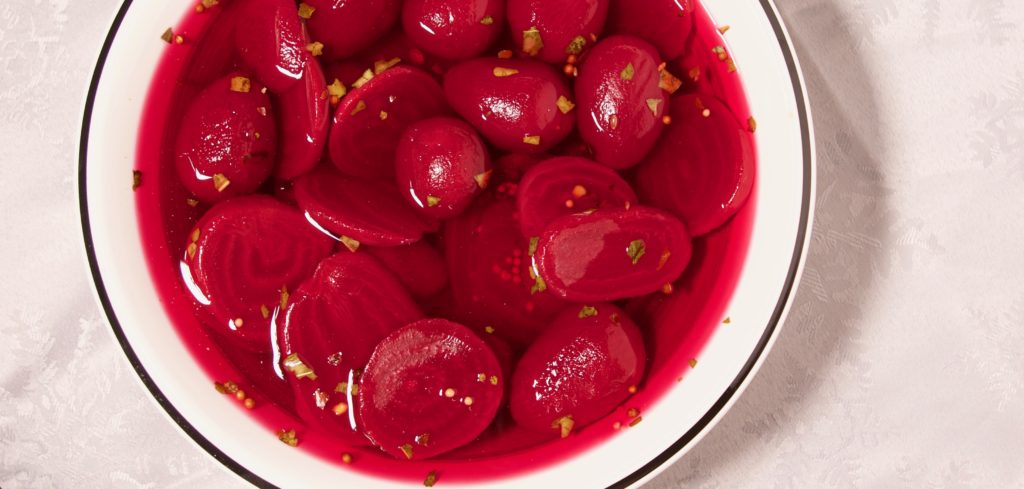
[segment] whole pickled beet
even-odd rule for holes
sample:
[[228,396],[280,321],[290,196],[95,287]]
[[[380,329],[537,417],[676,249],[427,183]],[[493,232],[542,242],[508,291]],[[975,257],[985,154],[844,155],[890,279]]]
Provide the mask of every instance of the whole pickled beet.
[[528,349],[518,363],[510,384],[510,405],[512,416],[518,424],[531,430],[565,438],[574,431],[607,415],[629,397],[631,388],[641,383],[645,371],[646,355],[641,334],[635,323],[619,308],[608,302],[568,309],[557,317],[550,326]]
[[533,154],[541,153],[555,146],[571,133],[575,124],[573,95],[562,75],[549,66],[535,61],[492,58],[479,58],[455,65],[444,76],[444,89],[449,102],[456,112],[472,125],[491,143],[505,151]]
[[411,294],[418,298],[425,298],[433,296],[441,292],[448,283],[446,264],[440,252],[427,242],[421,241],[409,245],[390,247],[366,247],[365,251],[394,273]]
[[683,54],[694,23],[695,0],[647,0],[640,5],[634,0],[611,0],[609,16],[609,31],[619,34],[637,36],[653,44],[666,59],[673,59]]
[[290,0],[248,0],[240,4],[235,32],[235,43],[242,60],[269,89],[276,93],[283,93],[295,85],[302,77],[307,60],[306,53],[306,38],[294,3]]
[[427,319],[409,325],[391,334],[377,346],[362,376],[359,392],[359,407],[366,436],[384,452],[402,460],[431,458],[469,443],[481,434],[494,419],[502,400],[505,380],[499,363],[494,354],[484,342],[466,327],[443,319]]
[[413,42],[426,52],[445,59],[467,59],[481,54],[495,41],[501,32],[504,24],[505,5],[504,0],[406,0],[403,5],[402,20],[404,31]]
[[565,63],[570,55],[579,55],[603,33],[609,5],[608,0],[564,0],[560,1],[540,0],[508,0],[508,16],[513,38],[519,51],[526,56],[531,56],[548,63]]
[[253,192],[258,189],[269,176],[274,166],[277,143],[277,134],[270,98],[262,92],[263,85],[241,74],[234,74],[217,80],[198,94],[190,104],[182,120],[175,146],[175,165],[180,182],[199,200],[210,203]]
[[577,214],[564,217],[551,223],[540,238],[534,260],[537,272],[550,291],[571,301],[615,300],[639,296],[656,291],[676,280],[687,266],[692,252],[690,237],[682,223],[674,217],[657,209],[635,206],[628,210],[601,210],[591,214]]
[[289,296],[286,314],[279,321],[278,340],[280,348],[281,368],[289,382],[295,399],[296,411],[305,422],[350,443],[364,446],[367,442],[360,428],[360,418],[355,400],[358,393],[359,373],[366,365],[376,345],[395,330],[422,317],[422,313],[393,274],[374,259],[362,253],[352,253],[346,250],[324,260],[313,275]]
[[680,96],[672,101],[671,108],[673,122],[645,163],[638,168],[636,181],[647,201],[682,218],[692,236],[700,236],[716,229],[726,222],[744,205],[752,191],[754,179],[754,149],[752,135],[737,120],[729,109],[715,97],[701,94]]
[[630,185],[614,171],[585,158],[571,157],[559,157],[547,160],[526,173],[519,186],[517,198],[521,227],[525,236],[540,236],[546,226],[562,216],[602,209],[628,209],[639,202]]
[[189,236],[184,255],[182,271],[186,286],[200,304],[213,314],[217,324],[210,325],[213,331],[249,349],[267,352],[270,348],[270,317],[284,302],[287,291],[293,290],[311,275],[319,262],[331,253],[334,242],[310,226],[299,211],[270,197],[264,196],[245,196],[228,200],[214,206],[199,221]]
[[326,141],[329,121],[329,98],[323,71],[318,62],[307,54],[309,58],[300,82],[287,91],[275,98],[281,130],[280,135],[279,159],[274,174],[280,180],[291,180],[313,169],[321,159],[324,145]]
[[634,37],[614,36],[599,42],[588,55],[580,68],[576,82],[577,110],[580,136],[592,147],[596,161],[616,169],[625,169],[639,163],[655,144],[664,127],[662,119],[667,110],[668,94],[660,88],[660,59],[654,48],[646,42]]
[[339,175],[332,171],[320,170],[306,175],[295,182],[293,189],[296,200],[308,219],[317,226],[338,239],[349,248],[355,250],[362,244],[377,246],[395,246],[413,243],[420,240],[424,233],[436,231],[438,227],[437,221],[418,213],[402,199],[398,189],[390,182],[379,180],[361,180]]
[[491,176],[491,166],[489,152],[474,129],[461,120],[448,117],[426,119],[412,125],[403,133],[397,149],[395,159],[397,184],[405,197],[413,206],[428,216],[444,219],[458,215],[466,209],[477,195],[487,187]]
[[414,122],[446,114],[448,110],[441,87],[429,74],[418,69],[405,66],[396,66],[376,75],[362,86],[348,93],[337,107],[329,136],[328,149],[332,161],[339,170],[348,175],[367,178],[393,178],[395,151],[402,132]]
[[324,45],[323,54],[326,59],[335,60],[351,56],[371,46],[394,26],[400,13],[400,0],[303,0],[313,10],[304,12],[307,17],[306,23],[311,39]]

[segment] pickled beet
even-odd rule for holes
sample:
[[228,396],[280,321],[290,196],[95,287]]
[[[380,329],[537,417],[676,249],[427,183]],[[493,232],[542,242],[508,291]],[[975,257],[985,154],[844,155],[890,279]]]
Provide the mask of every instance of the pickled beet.
[[402,132],[411,124],[417,121],[446,114],[448,110],[441,87],[430,75],[418,69],[405,66],[396,66],[385,71],[346,95],[337,108],[329,136],[328,148],[332,162],[345,174],[367,178],[392,178],[394,174],[394,162],[395,150]]
[[182,120],[175,147],[175,163],[179,180],[199,200],[210,203],[253,192],[259,188],[271,173],[275,160],[277,141],[276,127],[269,97],[262,92],[262,84],[241,74],[233,74],[213,82],[192,100]]
[[358,393],[359,373],[366,365],[376,345],[395,330],[422,317],[422,313],[393,274],[374,259],[362,253],[352,253],[346,250],[325,259],[319,266],[313,276],[291,294],[286,314],[279,321],[280,368],[291,385],[296,402],[296,410],[304,421],[350,443],[369,444],[359,428],[359,414],[355,400]]
[[508,0],[508,16],[513,38],[519,51],[526,56],[534,56],[538,59],[548,63],[565,63],[570,55],[579,55],[603,33],[609,5],[608,0]]
[[400,10],[400,0],[304,0],[313,10],[306,22],[311,39],[324,45],[323,56],[329,60],[336,60],[351,56],[369,47],[382,36],[391,30],[397,21]]
[[458,114],[477,129],[492,144],[505,151],[534,154],[546,151],[565,139],[574,128],[576,115],[572,113],[573,95],[562,75],[551,67],[537,61],[490,58],[479,58],[455,65],[444,76],[444,88],[448,101]]
[[695,0],[646,0],[641,8],[635,0],[611,0],[609,16],[609,31],[618,34],[624,34],[640,37],[653,44],[666,59],[673,59],[683,54],[694,22]]
[[511,182],[516,183],[520,181],[527,171],[539,164],[542,160],[542,155],[530,155],[514,153],[510,153],[502,156],[495,160],[495,173],[492,181]]
[[294,185],[294,195],[300,207],[312,223],[354,248],[362,244],[377,246],[395,246],[413,243],[420,240],[424,233],[436,231],[438,227],[437,221],[418,213],[402,199],[398,189],[391,182],[363,180],[342,176],[328,170],[318,170],[297,180]]
[[690,238],[683,224],[673,216],[655,209],[635,205],[629,210],[600,210],[591,214],[577,214],[564,217],[551,223],[540,238],[534,260],[537,271],[549,290],[569,300],[578,301],[614,300],[639,296],[656,291],[676,280],[688,264],[692,251]]
[[426,119],[412,125],[403,133],[396,152],[396,180],[407,201],[421,212],[429,216],[439,218],[450,218],[463,212],[472,202],[474,198],[488,186],[491,175],[491,164],[488,150],[473,128],[461,120],[448,117]]
[[576,89],[579,130],[583,139],[592,146],[596,161],[617,169],[628,168],[640,162],[655,144],[664,127],[662,119],[667,110],[668,94],[660,88],[660,59],[654,48],[646,42],[634,37],[616,36],[603,40],[592,49],[579,69],[579,74],[575,85]]
[[401,459],[427,459],[467,444],[481,434],[493,420],[501,403],[504,381],[500,365],[491,349],[467,327],[442,319],[428,319],[411,324],[390,335],[377,346],[363,374],[359,390],[359,406],[366,436],[386,453]]
[[568,309],[557,317],[551,325],[528,349],[518,363],[510,384],[510,404],[512,415],[519,425],[532,430],[564,437],[610,413],[630,395],[630,387],[636,387],[642,379],[645,370],[646,356],[641,333],[635,323],[619,308],[608,302]]
[[290,0],[248,0],[239,4],[239,17],[235,31],[235,43],[243,61],[270,90],[276,93],[283,93],[295,85],[301,79],[307,63],[306,37],[294,3]]
[[426,241],[420,241],[409,245],[390,247],[365,247],[366,252],[378,260],[382,264],[394,273],[410,293],[418,298],[428,298],[441,292],[448,283],[446,263],[442,254]]
[[638,203],[637,196],[627,183],[614,171],[587,159],[575,157],[560,157],[547,160],[529,171],[519,184],[517,198],[521,229],[525,235],[530,237],[539,236],[548,224],[562,216],[600,209],[627,209]]
[[318,62],[307,54],[309,58],[300,83],[275,98],[280,124],[280,135],[279,160],[274,172],[278,179],[291,180],[312,170],[320,161],[327,136],[329,117],[329,99],[324,74]]
[[419,47],[425,51],[439,57],[449,59],[467,59],[481,54],[496,40],[504,25],[505,5],[504,0],[405,0],[402,12],[402,23],[406,34]]
[[730,219],[745,203],[752,191],[754,179],[754,151],[752,138],[748,130],[739,123],[729,108],[712,95],[684,95],[674,99],[671,106],[673,122],[667,133],[637,172],[636,181],[647,201],[675,214],[684,221],[691,235],[700,236],[716,229]]
[[207,326],[213,331],[248,349],[266,351],[270,349],[270,315],[282,302],[283,291],[293,290],[311,275],[319,262],[331,253],[333,242],[308,224],[299,211],[270,197],[264,196],[245,196],[228,200],[213,207],[201,218],[189,236],[182,262],[183,279],[197,301],[212,314],[217,323]]

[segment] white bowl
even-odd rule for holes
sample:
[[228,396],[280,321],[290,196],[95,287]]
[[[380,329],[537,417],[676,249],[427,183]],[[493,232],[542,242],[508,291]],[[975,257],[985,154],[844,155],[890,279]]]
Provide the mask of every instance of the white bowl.
[[[777,336],[801,271],[810,230],[814,191],[814,153],[810,119],[802,77],[787,34],[771,0],[703,0],[717,22],[732,25],[726,40],[742,72],[751,111],[758,119],[758,176],[751,241],[744,267],[728,308],[731,325],[718,328],[702,350],[699,365],[644,414],[644,422],[577,456],[539,470],[484,483],[481,487],[625,487],[639,485],[684,454],[714,426],[750,381]],[[98,298],[129,361],[161,407],[181,430],[230,470],[256,485],[270,487],[409,487],[402,483],[363,475],[286,446],[210,388],[209,375],[193,362],[169,321],[151,282],[137,225],[136,207],[128,179],[134,164],[138,127],[150,79],[165,46],[158,38],[170,22],[195,5],[195,0],[125,0],[104,44],[86,101],[80,150],[79,195],[84,237]]]

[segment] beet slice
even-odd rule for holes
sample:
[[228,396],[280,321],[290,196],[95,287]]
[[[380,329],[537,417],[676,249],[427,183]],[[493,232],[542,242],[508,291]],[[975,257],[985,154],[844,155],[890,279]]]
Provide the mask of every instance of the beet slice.
[[628,210],[601,210],[591,214],[577,214],[564,217],[550,224],[540,238],[534,260],[537,272],[544,281],[548,289],[561,296],[574,301],[614,300],[639,296],[659,290],[663,286],[676,280],[687,266],[692,252],[690,237],[682,223],[667,213],[651,208],[636,206]]
[[565,63],[570,55],[579,55],[602,34],[607,16],[609,4],[609,0],[508,0],[508,16],[513,38],[520,53],[526,56],[531,56],[548,63]]
[[454,66],[444,75],[444,89],[449,102],[456,112],[477,129],[489,142],[505,151],[532,154],[541,153],[555,146],[569,135],[574,128],[573,95],[563,76],[551,67],[537,61],[493,58],[478,58]]
[[439,117],[418,122],[412,125],[403,133],[396,152],[396,180],[407,201],[425,215],[437,218],[450,218],[463,212],[488,185],[491,177],[491,164],[488,149],[472,127],[461,120],[449,117]]
[[305,0],[305,3],[314,8],[306,23],[313,40],[324,44],[323,56],[329,60],[336,60],[351,56],[371,46],[396,24],[400,11],[400,0],[360,0],[356,1],[320,0]]
[[363,374],[359,392],[359,406],[366,435],[383,451],[399,459],[427,459],[467,444],[481,434],[493,420],[501,404],[504,379],[499,362],[488,346],[465,326],[441,319],[428,319],[411,324],[390,335],[377,346]]
[[395,150],[402,132],[411,124],[417,121],[446,114],[448,110],[441,87],[430,75],[418,69],[405,66],[396,66],[377,75],[365,84],[346,95],[337,108],[329,137],[328,147],[331,159],[338,169],[349,175],[367,178],[393,178]]
[[559,157],[547,160],[529,171],[519,184],[517,198],[521,227],[525,236],[540,236],[548,224],[563,216],[600,209],[628,209],[639,202],[630,185],[614,171],[587,159],[575,157]]
[[641,382],[645,371],[646,355],[641,334],[635,323],[620,308],[608,303],[597,303],[567,310],[556,318],[552,324],[531,346],[519,361],[510,384],[510,405],[512,415],[518,424],[531,430],[562,437],[609,414],[630,395],[630,389]]
[[741,125],[725,105],[712,95],[681,95],[672,102],[672,123],[658,145],[637,172],[636,181],[646,201],[675,214],[685,222],[691,235],[700,236],[712,231],[724,224],[746,203],[753,189],[755,172],[753,135]]
[[668,94],[660,88],[660,59],[654,48],[646,42],[634,37],[614,36],[599,42],[588,55],[580,68],[575,87],[578,103],[577,114],[581,138],[592,146],[596,161],[617,169],[629,168],[640,162],[655,144],[664,127],[662,119],[667,110]]
[[269,176],[275,160],[277,133],[269,97],[262,92],[263,85],[242,74],[233,74],[213,82],[193,99],[182,120],[175,145],[175,165],[180,182],[199,200],[210,203],[253,192],[258,189]]
[[280,157],[275,172],[276,178],[284,180],[291,180],[312,170],[321,159],[327,135],[329,119],[329,97],[323,71],[317,61],[310,54],[308,58],[301,82],[276,98],[281,131],[280,138]]
[[495,172],[493,181],[508,182],[518,183],[528,171],[543,161],[540,155],[530,155],[514,153],[510,153],[502,156],[495,160]]
[[367,247],[366,252],[375,258],[395,274],[409,292],[418,298],[428,298],[441,292],[448,283],[447,267],[444,258],[438,250],[424,240],[409,245],[393,247]]
[[270,197],[264,196],[244,196],[225,201],[213,207],[200,219],[186,244],[182,270],[185,283],[200,304],[212,313],[216,323],[209,326],[211,330],[249,349],[264,351],[270,349],[270,315],[282,302],[283,292],[293,290],[312,274],[317,264],[333,250],[333,242],[306,222],[299,211]]
[[633,0],[611,0],[609,15],[609,30],[617,34],[624,34],[639,37],[653,44],[666,59],[676,58],[685,52],[686,44],[694,24],[695,0],[649,0],[644,2],[642,8]]
[[306,40],[295,4],[290,0],[247,0],[239,5],[237,26],[235,30],[235,44],[243,61],[270,90],[276,93],[284,93],[296,84],[302,77],[307,61]]
[[395,276],[377,261],[364,253],[352,253],[346,250],[325,259],[311,278],[304,283],[291,295],[288,308],[278,332],[281,368],[289,382],[296,401],[296,413],[309,424],[352,444],[369,444],[361,431],[356,399],[361,373],[378,343],[397,329],[424,316]]
[[361,243],[376,246],[395,246],[413,243],[420,240],[424,233],[436,231],[439,226],[437,221],[419,214],[403,200],[397,188],[391,182],[353,179],[328,170],[318,170],[297,180],[293,187],[295,198],[309,220],[330,234],[354,247]]
[[425,51],[439,57],[447,59],[467,59],[481,54],[497,39],[504,25],[505,5],[504,0],[405,0],[402,13],[402,22],[405,33],[416,45]]

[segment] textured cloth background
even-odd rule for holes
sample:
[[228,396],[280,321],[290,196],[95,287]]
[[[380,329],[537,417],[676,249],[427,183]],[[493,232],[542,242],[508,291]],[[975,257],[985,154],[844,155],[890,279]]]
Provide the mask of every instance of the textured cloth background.
[[[736,407],[690,454],[650,484],[650,488],[895,487],[1024,487],[1024,250],[1024,4],[1019,0],[777,0],[796,44],[807,77],[817,133],[819,175],[815,231],[806,273],[778,343]],[[67,487],[112,488],[245,487],[166,421],[134,376],[93,301],[80,239],[74,187],[81,100],[118,0],[2,0],[0,6],[0,255],[3,261],[0,302],[0,486],[5,489]]]

